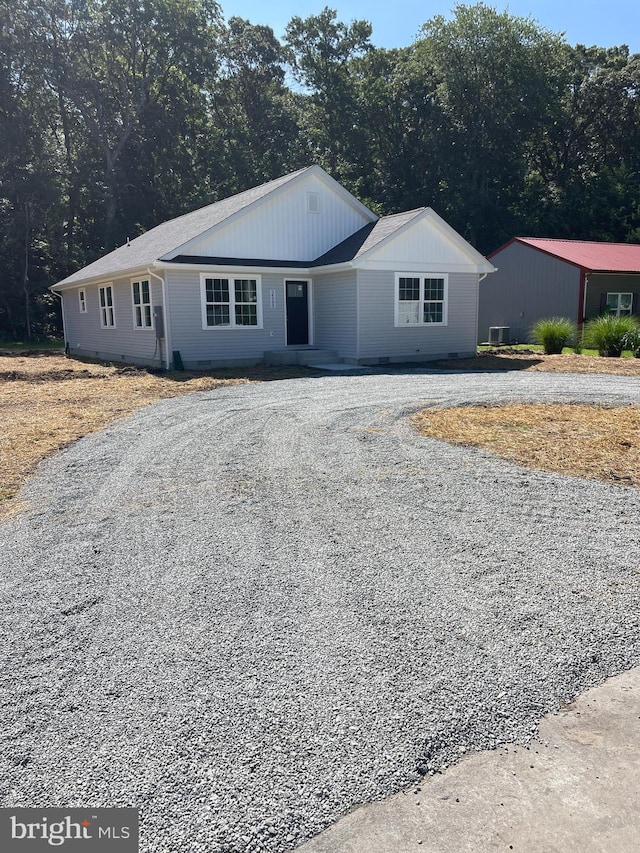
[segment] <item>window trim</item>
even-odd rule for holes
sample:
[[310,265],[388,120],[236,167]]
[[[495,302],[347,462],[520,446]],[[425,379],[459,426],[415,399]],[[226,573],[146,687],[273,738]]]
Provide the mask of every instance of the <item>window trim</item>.
[[[141,277],[139,278],[130,280],[131,288],[132,311],[133,317],[133,328],[137,331],[150,331],[154,330],[154,320],[152,302],[152,288],[150,278]],[[136,308],[141,307],[141,317],[143,319],[142,308],[148,304],[149,308],[150,324],[137,325]],[[142,301],[142,283],[146,281],[148,285],[149,299],[148,303]],[[138,307],[135,302],[134,288],[137,283],[140,287],[141,301]]]
[[[605,306],[611,314],[613,314],[618,317],[623,316],[633,316],[633,292],[607,292]],[[620,298],[623,296],[629,296],[630,301],[628,313],[620,314]],[[613,296],[617,297],[617,307],[615,312],[609,304],[609,296]]]
[[79,312],[82,314],[87,313],[87,309],[86,288],[79,288],[78,290],[79,308]]
[[[200,294],[202,327],[203,331],[249,331],[263,328],[262,283],[262,275],[240,270],[231,273],[213,270],[210,272],[200,273]],[[230,321],[229,325],[208,325],[207,320],[207,306],[206,293],[206,279],[226,279],[229,284],[229,315]],[[251,325],[237,324],[235,318],[235,282],[242,280],[251,280],[256,282],[256,310],[257,324]]]
[[[398,328],[409,328],[442,327],[448,325],[448,296],[449,274],[438,272],[425,272],[396,272],[395,277],[394,302],[394,326]],[[418,305],[419,303],[418,322],[399,322],[400,292],[400,280],[405,278],[420,279]],[[424,303],[428,302],[442,302],[443,312],[443,318],[441,322],[424,322]],[[443,300],[425,300],[425,281],[431,279],[439,279],[443,281]]]
[[[99,286],[99,298],[100,324],[102,329],[115,329],[116,325],[115,304],[113,283],[109,282]],[[111,305],[102,306],[102,292],[105,291],[105,297],[107,289],[111,291]],[[111,311],[112,324],[105,323],[105,312],[110,308]]]

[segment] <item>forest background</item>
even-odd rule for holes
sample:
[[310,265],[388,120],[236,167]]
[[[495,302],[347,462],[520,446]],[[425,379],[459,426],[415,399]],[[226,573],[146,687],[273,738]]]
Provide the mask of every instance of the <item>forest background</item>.
[[429,204],[485,255],[515,235],[640,242],[640,56],[623,45],[605,48],[572,45],[531,18],[518,17],[484,4],[455,6],[450,17],[437,16],[425,22],[415,43],[392,50],[373,46],[368,21],[342,22],[330,7],[308,18],[292,17],[281,40],[269,28],[235,16],[225,21],[223,8],[212,0],[18,0],[0,0],[0,339],[30,339],[56,334],[61,322],[49,285],[161,222],[315,162],[380,215]]

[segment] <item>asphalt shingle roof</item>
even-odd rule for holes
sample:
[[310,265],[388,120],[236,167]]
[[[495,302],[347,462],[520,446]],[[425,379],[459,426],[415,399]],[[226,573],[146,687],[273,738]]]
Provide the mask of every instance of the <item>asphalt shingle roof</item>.
[[307,167],[257,187],[248,190],[163,223],[107,254],[61,281],[59,285],[67,284],[103,275],[111,277],[128,270],[149,265],[171,253],[189,241],[292,180],[309,168]]

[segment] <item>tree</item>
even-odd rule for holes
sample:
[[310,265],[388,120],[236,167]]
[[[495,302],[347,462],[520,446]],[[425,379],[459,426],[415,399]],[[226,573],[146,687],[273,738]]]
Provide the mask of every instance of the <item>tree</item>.
[[421,67],[438,81],[435,96],[444,118],[435,142],[435,156],[442,159],[443,185],[446,211],[454,223],[471,241],[487,251],[510,232],[509,206],[521,189],[526,171],[525,153],[531,140],[550,119],[565,65],[568,47],[562,36],[553,34],[531,19],[513,16],[480,3],[473,6],[457,5],[451,21],[438,16],[423,25],[421,37],[414,47],[416,70]]
[[333,176],[345,178],[348,184],[349,173],[360,168],[358,162],[354,162],[352,155],[358,148],[360,129],[354,121],[355,95],[350,73],[352,61],[372,50],[370,39],[372,28],[368,22],[360,20],[347,25],[338,21],[336,11],[326,6],[320,14],[303,19],[298,16],[293,17],[286,28],[285,42],[291,48],[293,76],[310,93],[304,100],[305,124],[313,159],[326,167]]
[[204,70],[216,59],[210,48],[214,44],[220,9],[213,0],[89,0],[80,4],[74,0],[46,0],[32,9],[35,32],[45,62],[47,81],[60,100],[62,117],[75,113],[101,156],[104,212],[103,244],[99,251],[115,246],[120,184],[118,170],[123,153],[146,115],[159,106],[168,90],[184,82],[203,80]]

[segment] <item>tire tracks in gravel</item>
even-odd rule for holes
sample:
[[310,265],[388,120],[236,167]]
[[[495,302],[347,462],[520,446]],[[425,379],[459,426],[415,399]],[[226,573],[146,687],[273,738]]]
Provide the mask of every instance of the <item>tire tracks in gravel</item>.
[[635,492],[521,469],[481,452],[419,439],[406,424],[406,415],[423,406],[506,399],[583,399],[631,402],[640,399],[638,384],[562,377],[454,377],[436,373],[299,380],[209,392],[160,404],[79,443],[45,464],[27,491],[36,509],[2,531],[3,600],[7,625],[4,713],[28,728],[15,738],[4,802],[140,806],[143,815],[143,851],[279,851],[291,848],[358,802],[382,797],[468,750],[529,737],[541,714],[584,686],[639,659],[638,584],[633,585],[640,503]]

